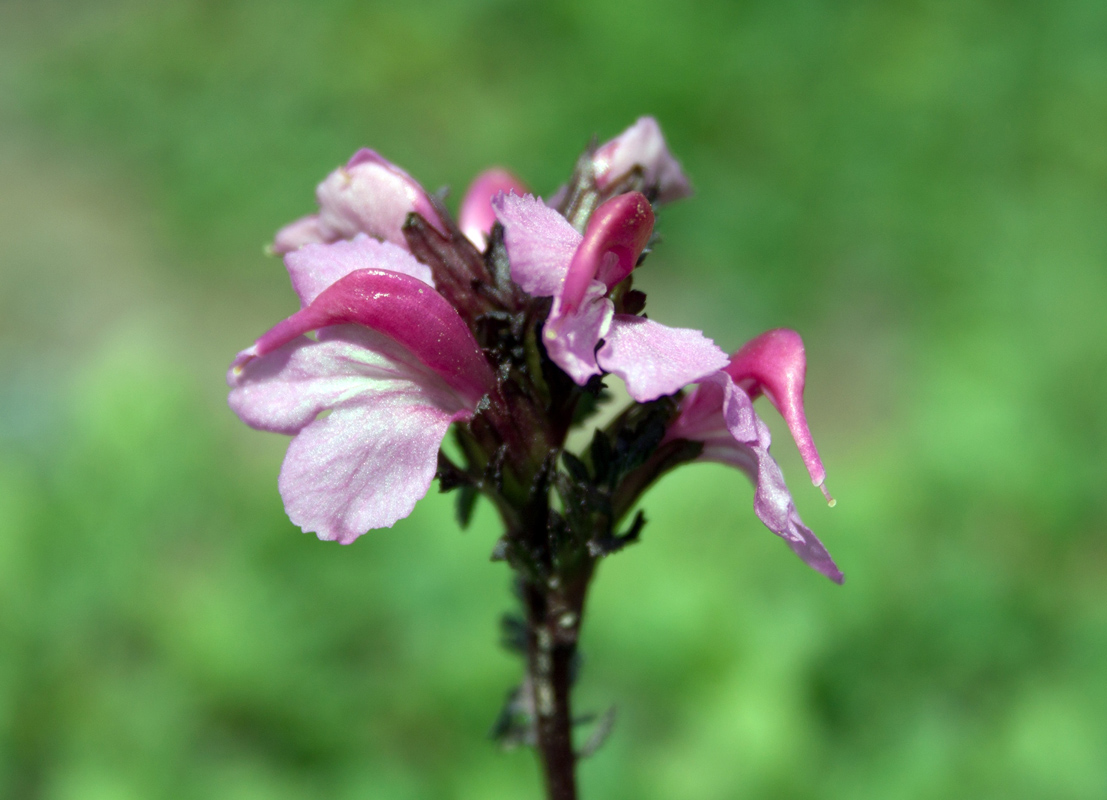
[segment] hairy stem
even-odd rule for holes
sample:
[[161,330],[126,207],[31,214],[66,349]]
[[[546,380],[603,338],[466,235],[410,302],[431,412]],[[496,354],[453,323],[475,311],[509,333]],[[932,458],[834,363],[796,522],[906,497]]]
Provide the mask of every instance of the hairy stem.
[[533,695],[536,733],[536,747],[543,772],[548,800],[577,800],[575,771],[576,757],[572,741],[571,684],[585,594],[592,570],[588,569],[567,586],[563,586],[557,577],[545,584],[527,582],[524,587],[524,602],[526,607],[528,632],[527,649],[528,678]]

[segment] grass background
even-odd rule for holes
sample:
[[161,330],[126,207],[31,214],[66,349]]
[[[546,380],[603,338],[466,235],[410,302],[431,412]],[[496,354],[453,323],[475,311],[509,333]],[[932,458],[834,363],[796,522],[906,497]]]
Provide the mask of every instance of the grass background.
[[661,216],[664,241],[641,274],[655,319],[704,329],[728,350],[768,327],[794,326],[808,341],[808,413],[840,505],[826,509],[780,424],[768,413],[800,509],[848,574],[842,589],[807,570],[752,516],[750,487],[732,470],[698,465],[670,476],[647,497],[644,542],[604,564],[590,606],[578,708],[620,714],[612,740],[580,769],[586,798],[1101,798],[1107,795],[1107,498],[1104,491],[1107,367],[1107,6],[1097,0],[914,2],[800,0],[589,2],[271,0],[0,0],[0,796],[15,798],[537,798],[531,755],[500,752],[483,738],[519,666],[495,645],[497,616],[510,608],[506,568],[487,562],[497,529],[487,506],[467,534],[457,533],[449,498],[431,494],[410,518],[343,548],[300,534],[284,517],[275,485],[284,441],[245,429],[226,408],[223,373],[233,353],[295,307],[281,265],[260,251],[278,225],[313,209],[312,186],[359,146],[372,146],[425,182],[460,192],[477,169],[504,163],[541,193],[554,189],[592,134],[608,139],[645,112],[657,115],[698,192]]

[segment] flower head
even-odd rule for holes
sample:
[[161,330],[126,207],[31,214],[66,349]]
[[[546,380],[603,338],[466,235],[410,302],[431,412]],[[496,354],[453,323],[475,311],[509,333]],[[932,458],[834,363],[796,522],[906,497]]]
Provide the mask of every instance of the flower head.
[[[843,577],[824,547],[802,522],[770,450],[770,430],[753,410],[752,400],[763,393],[784,417],[816,485],[822,487],[826,475],[806,422],[803,400],[806,361],[802,340],[793,330],[770,330],[729,357],[699,330],[669,327],[644,316],[645,294],[632,288],[634,271],[649,253],[656,205],[689,195],[690,186],[653,119],[645,116],[616,138],[584,154],[560,197],[549,205],[528,193],[518,178],[499,168],[478,175],[462,200],[458,222],[408,174],[370,150],[362,150],[318,186],[319,212],[282,228],[273,244],[284,260],[301,308],[236,356],[229,372],[230,406],[254,428],[292,435],[278,484],[291,521],[325,539],[350,542],[369,529],[389,526],[409,513],[438,473],[444,488],[463,485],[490,498],[504,519],[516,563],[542,577],[560,557],[558,548],[587,545],[588,559],[612,550],[615,526],[653,480],[675,465],[697,458],[733,464],[756,484],[756,515],[810,565],[837,582]],[[634,402],[608,428],[594,434],[589,465],[565,452],[565,439],[580,410],[608,374],[620,377]],[[439,448],[452,425],[466,463],[457,467]],[[563,518],[549,505],[551,486],[562,494]],[[572,474],[557,473],[559,459]]]
[[640,170],[643,189],[655,195],[656,202],[667,203],[690,196],[692,189],[679,164],[669,150],[659,126],[654,117],[642,117],[633,125],[618,136],[602,145],[594,152],[593,159],[597,184],[602,190],[626,178],[636,168]]
[[[236,358],[229,372],[230,406],[245,422],[258,429],[295,435],[282,466],[279,488],[291,521],[323,538],[348,543],[370,528],[386,527],[410,513],[416,501],[425,494],[435,474],[439,447],[451,423],[472,418],[483,397],[495,389],[495,378],[464,321],[440,295],[418,278],[388,269],[365,267],[351,271],[312,297],[303,309],[270,330]],[[305,247],[304,261],[331,261],[359,253],[369,265],[374,251],[364,239],[354,249],[343,243]],[[316,340],[303,335],[315,331]]]

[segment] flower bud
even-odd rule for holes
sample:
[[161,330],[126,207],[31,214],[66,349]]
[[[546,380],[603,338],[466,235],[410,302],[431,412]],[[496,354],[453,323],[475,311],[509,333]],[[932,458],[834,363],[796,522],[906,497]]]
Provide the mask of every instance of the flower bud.
[[479,250],[483,251],[487,244],[487,237],[497,219],[491,200],[501,193],[513,193],[522,196],[528,191],[524,184],[508,171],[500,168],[491,168],[479,174],[470,185],[462,201],[459,212],[459,226],[462,232]]
[[691,195],[692,189],[678,162],[670,153],[659,126],[653,117],[643,117],[617,137],[598,148],[593,157],[596,184],[602,191],[627,176],[636,166],[642,170],[643,191],[660,203],[672,202]]
[[286,253],[308,243],[351,239],[360,232],[408,248],[402,228],[409,213],[418,213],[439,231],[445,233],[445,227],[426,192],[410,175],[372,150],[360,149],[346,165],[332,172],[317,188],[316,194],[320,209],[318,214],[295,221],[278,232],[272,248],[276,253]]

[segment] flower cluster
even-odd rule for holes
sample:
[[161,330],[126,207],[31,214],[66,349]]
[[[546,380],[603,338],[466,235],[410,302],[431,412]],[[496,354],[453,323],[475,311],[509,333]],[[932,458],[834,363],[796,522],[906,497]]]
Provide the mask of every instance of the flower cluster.
[[[782,414],[816,486],[823,487],[825,474],[804,415],[805,353],[799,334],[783,329],[768,331],[729,356],[699,331],[665,326],[643,315],[646,296],[633,288],[634,271],[649,253],[656,207],[690,195],[690,186],[652,118],[642,118],[618,137],[581,155],[571,180],[544,202],[504,169],[477,176],[461,202],[457,220],[407,173],[370,150],[362,150],[318,185],[318,211],[279,230],[271,249],[283,257],[302,308],[237,355],[228,374],[231,407],[250,427],[293,435],[278,482],[291,521],[324,539],[348,543],[372,528],[386,527],[409,514],[437,475],[444,490],[460,488],[463,519],[479,494],[493,501],[508,529],[497,553],[530,574],[553,574],[578,552],[597,558],[635,538],[642,516],[622,535],[615,530],[653,480],[679,464],[699,459],[730,463],[755,483],[755,514],[809,565],[839,583],[843,577],[822,544],[802,522],[770,450],[770,432],[751,404],[761,393]],[[566,435],[596,406],[608,375],[622,379],[633,402],[578,455],[565,450]],[[465,461],[457,465],[440,450],[452,426]]]

